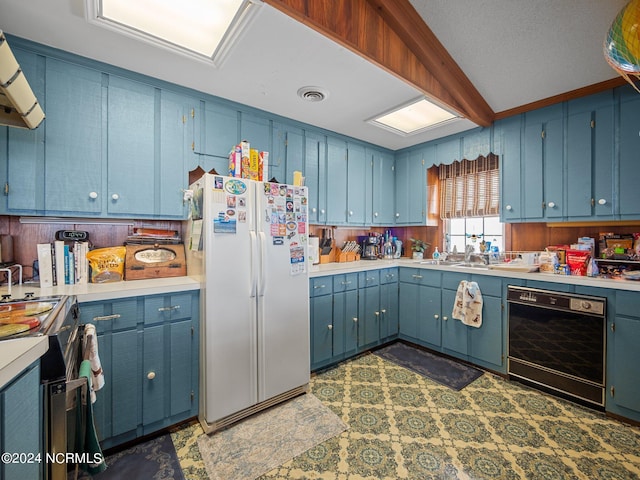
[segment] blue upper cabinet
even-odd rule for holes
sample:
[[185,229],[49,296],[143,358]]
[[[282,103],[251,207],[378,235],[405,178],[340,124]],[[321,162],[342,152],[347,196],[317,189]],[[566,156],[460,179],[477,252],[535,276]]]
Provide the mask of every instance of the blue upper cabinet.
[[366,193],[368,184],[370,187],[372,180],[372,172],[370,164],[365,155],[365,147],[359,144],[349,143],[347,154],[347,216],[346,221],[350,224],[363,225],[369,221],[370,215],[367,219],[366,211],[367,205],[370,207],[371,203],[367,201]]
[[346,224],[347,192],[348,185],[347,180],[347,145],[345,141],[332,137],[328,137],[327,142],[327,204],[326,223],[333,225]]
[[395,221],[396,225],[425,225],[427,218],[427,182],[426,173],[427,167],[433,164],[435,160],[435,146],[427,146],[403,152],[396,157],[395,197],[396,203]]
[[380,151],[373,149],[366,149],[371,157],[373,178],[371,195],[369,203],[372,207],[370,223],[374,225],[380,225],[389,226],[394,224],[395,200],[395,162],[394,157],[391,153]]
[[457,160],[462,160],[461,151],[461,141],[459,137],[437,143],[435,147],[435,165],[446,164],[450,164]]
[[640,219],[640,205],[638,191],[640,180],[640,95],[630,87],[625,87],[620,90],[620,118],[619,141],[619,202],[620,218],[625,219]]
[[313,134],[306,131],[304,151],[305,165],[303,176],[305,176],[305,184],[308,188],[308,202],[309,222],[313,224],[324,224],[326,221],[327,199],[326,151],[326,140],[324,136]]
[[285,131],[285,170],[286,174],[282,181],[284,183],[293,184],[294,171],[302,172],[302,176],[306,176],[305,161],[305,138],[302,131]]
[[490,153],[492,153],[491,142],[491,128],[482,128],[465,134],[462,138],[462,158],[470,160],[476,159],[480,156],[486,156]]
[[103,103],[107,97],[107,89],[103,85],[101,72],[54,59],[48,59],[46,65],[46,83],[45,164],[45,208],[47,212],[68,215],[82,214],[91,215],[101,215],[104,200],[103,175],[103,166],[106,162],[106,144],[103,126]]
[[[238,110],[218,102],[208,100],[201,102],[194,112],[195,125],[194,130],[193,152],[200,155],[216,157],[224,159],[224,164],[228,166],[228,156],[231,148],[237,144],[241,139],[239,136],[239,125]],[[227,172],[221,172],[218,168],[218,173],[222,174]]]
[[500,137],[501,150],[497,152],[500,156],[501,188],[501,221],[506,222],[518,221],[522,218],[521,175],[521,140],[522,116],[515,116],[502,120],[497,123],[496,132],[496,136]]
[[[4,127],[8,129],[8,136],[7,151],[8,157],[6,182],[4,186],[4,192],[7,203],[3,205],[5,213],[14,214],[26,214],[41,213],[44,207],[44,137],[47,120],[36,129],[32,130]],[[45,88],[45,58],[13,46],[12,50],[32,89],[39,102],[45,105],[46,113]]]
[[521,165],[523,176],[523,206],[524,218],[531,221],[546,219],[559,220],[564,216],[563,181],[565,177],[562,104],[550,107],[525,114],[525,122]]
[[566,183],[567,201],[567,217],[571,220],[578,220],[584,218],[613,219],[615,215],[613,194],[614,162],[614,106],[612,90],[603,93],[568,102],[567,130],[566,134],[567,146],[567,179]]
[[155,101],[156,92],[153,87],[116,76],[110,76],[109,81],[108,106],[108,150],[107,195],[107,213],[117,215],[154,215],[155,184],[153,175],[155,164]]
[[[270,120],[250,113],[242,112],[240,114],[241,119],[240,126],[240,140],[246,140],[250,142],[250,147],[259,151],[266,151],[271,152],[273,144],[272,139],[272,129]],[[231,143],[227,148],[227,155],[230,149],[236,143]],[[282,182],[284,180],[277,179]]]

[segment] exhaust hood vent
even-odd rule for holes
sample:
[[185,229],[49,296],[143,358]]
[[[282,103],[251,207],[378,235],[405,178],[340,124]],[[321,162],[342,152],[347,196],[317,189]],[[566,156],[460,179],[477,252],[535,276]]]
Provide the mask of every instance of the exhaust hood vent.
[[0,32],[0,125],[6,125],[16,127],[32,129],[37,128],[45,117],[44,113],[28,83],[13,54],[1,29]]

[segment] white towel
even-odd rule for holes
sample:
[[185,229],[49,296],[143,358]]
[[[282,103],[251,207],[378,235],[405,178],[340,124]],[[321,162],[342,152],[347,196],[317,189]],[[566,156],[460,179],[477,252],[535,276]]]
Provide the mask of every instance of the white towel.
[[463,280],[460,283],[457,290],[453,308],[452,317],[461,321],[466,325],[478,328],[482,325],[482,310],[483,302],[481,293],[477,282],[468,282]]
[[84,360],[90,360],[92,377],[91,402],[95,403],[96,400],[95,391],[99,390],[104,386],[105,381],[100,359],[98,353],[98,345],[96,329],[94,325],[86,323],[84,333]]

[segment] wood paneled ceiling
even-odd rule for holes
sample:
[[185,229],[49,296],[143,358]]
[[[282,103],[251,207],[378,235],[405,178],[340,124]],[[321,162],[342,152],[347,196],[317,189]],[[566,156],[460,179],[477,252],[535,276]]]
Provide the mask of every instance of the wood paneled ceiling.
[[333,40],[406,82],[430,98],[440,102],[478,125],[487,126],[497,119],[622,85],[626,82],[620,77],[544,99],[506,111],[495,113],[412,5],[408,0],[263,0],[268,4]]

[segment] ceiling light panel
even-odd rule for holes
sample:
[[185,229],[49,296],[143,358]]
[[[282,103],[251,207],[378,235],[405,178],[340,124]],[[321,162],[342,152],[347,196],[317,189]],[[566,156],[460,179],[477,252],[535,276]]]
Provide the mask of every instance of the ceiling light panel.
[[250,6],[255,5],[253,0],[87,0],[87,20],[111,28],[136,38],[162,46],[189,52],[201,57],[212,58],[219,48],[220,44],[232,33],[238,29],[237,23],[245,18]]
[[458,116],[444,109],[424,98],[393,110],[370,120],[370,122],[381,127],[402,135],[409,135],[421,132],[444,124],[460,118]]

